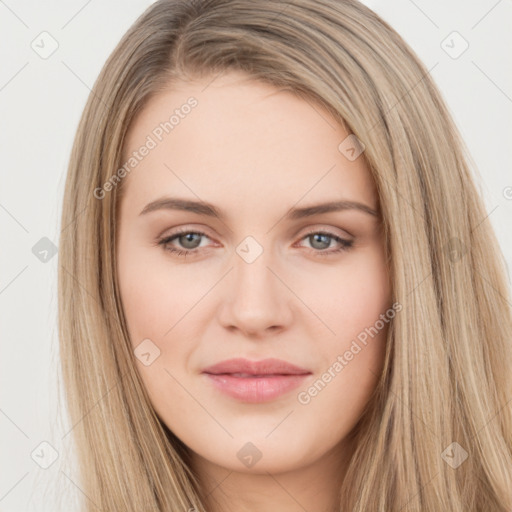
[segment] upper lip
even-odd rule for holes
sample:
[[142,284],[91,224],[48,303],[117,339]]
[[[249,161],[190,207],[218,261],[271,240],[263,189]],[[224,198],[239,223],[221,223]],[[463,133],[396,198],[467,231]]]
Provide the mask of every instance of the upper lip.
[[252,361],[241,358],[234,358],[217,363],[204,369],[202,373],[215,374],[235,374],[264,375],[301,375],[310,374],[310,371],[292,364],[286,361],[273,358],[265,359],[257,361]]

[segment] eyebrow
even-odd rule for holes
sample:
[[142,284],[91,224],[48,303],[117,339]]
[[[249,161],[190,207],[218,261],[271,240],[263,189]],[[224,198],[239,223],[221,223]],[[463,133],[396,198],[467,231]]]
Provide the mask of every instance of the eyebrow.
[[[203,201],[197,201],[177,198],[165,197],[149,203],[142,210],[139,215],[143,215],[158,210],[174,210],[185,211],[216,218],[224,221],[225,215],[213,205]],[[291,220],[296,220],[320,214],[338,211],[351,210],[355,210],[363,212],[379,218],[379,213],[374,209],[360,202],[345,200],[339,200],[298,208],[292,208],[286,213],[284,217]]]

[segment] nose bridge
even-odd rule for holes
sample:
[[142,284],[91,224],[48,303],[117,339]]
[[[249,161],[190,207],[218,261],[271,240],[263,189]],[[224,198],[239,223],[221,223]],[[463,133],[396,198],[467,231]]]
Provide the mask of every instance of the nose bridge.
[[248,236],[237,246],[233,261],[233,270],[228,278],[229,288],[223,308],[222,322],[226,325],[233,325],[244,331],[253,331],[263,330],[286,323],[290,319],[289,302],[289,292],[286,288],[274,274],[276,265],[272,249],[264,247],[255,237]]
[[[267,245],[263,247],[263,241],[260,243],[254,236],[250,235],[245,238],[237,247],[235,260],[234,277],[236,281],[236,290],[238,295],[257,298],[261,295],[271,295],[275,293],[275,277],[269,269],[273,266],[272,249]],[[268,242],[268,236],[265,241]]]

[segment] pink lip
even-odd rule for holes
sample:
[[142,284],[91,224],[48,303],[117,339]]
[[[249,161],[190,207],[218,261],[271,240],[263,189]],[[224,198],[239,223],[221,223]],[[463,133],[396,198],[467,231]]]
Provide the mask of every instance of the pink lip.
[[311,372],[282,360],[274,359],[267,359],[259,361],[251,361],[239,358],[224,361],[204,369],[203,372],[219,390],[232,397],[245,402],[255,403],[269,401],[299,386],[307,375],[311,375]]

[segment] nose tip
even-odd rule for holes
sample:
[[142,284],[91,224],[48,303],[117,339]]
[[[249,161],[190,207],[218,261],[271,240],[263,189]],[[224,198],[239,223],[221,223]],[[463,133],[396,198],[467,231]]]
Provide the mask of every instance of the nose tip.
[[227,276],[225,285],[227,288],[219,315],[222,324],[230,330],[238,329],[246,335],[254,338],[262,334],[276,333],[291,321],[292,316],[289,307],[290,293],[268,264],[267,254],[255,244],[255,237],[246,237],[246,244],[238,245],[243,254],[235,263],[234,271]]

